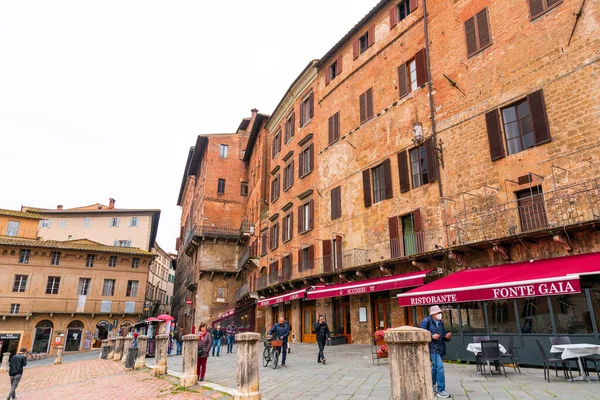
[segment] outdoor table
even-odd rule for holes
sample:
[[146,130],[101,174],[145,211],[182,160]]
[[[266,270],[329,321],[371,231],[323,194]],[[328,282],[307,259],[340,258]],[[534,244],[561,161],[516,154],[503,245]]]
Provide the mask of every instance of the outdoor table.
[[[477,357],[477,354],[481,353],[481,343],[469,343],[467,347],[467,351],[474,353]],[[506,350],[503,345],[499,344],[498,343],[501,354],[502,353],[506,353]],[[495,367],[498,372],[500,372],[499,369],[499,364],[496,363]],[[479,374],[482,372],[478,370],[477,373]]]
[[561,356],[562,360],[577,358],[577,363],[579,370],[580,376],[568,380],[571,381],[580,381],[584,380],[589,382],[591,380],[598,380],[598,378],[586,376],[582,358],[587,356],[600,354],[600,345],[588,344],[582,343],[584,344],[575,344],[553,345],[549,353],[562,353]]

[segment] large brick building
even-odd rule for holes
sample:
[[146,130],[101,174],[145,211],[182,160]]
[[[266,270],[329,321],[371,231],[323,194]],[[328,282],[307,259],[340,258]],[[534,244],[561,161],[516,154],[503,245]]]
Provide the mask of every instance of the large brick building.
[[[397,299],[411,299],[410,289],[436,280],[436,293],[444,293],[444,283],[458,271],[512,264],[511,268],[490,271],[480,285],[524,266],[518,262],[546,259],[555,271],[566,271],[567,265],[584,265],[573,254],[597,255],[600,244],[596,227],[599,221],[600,106],[598,21],[600,4],[570,0],[550,1],[445,0],[433,2],[405,0],[380,2],[320,59],[310,63],[289,88],[260,135],[270,159],[262,161],[268,170],[259,192],[270,204],[246,207],[246,218],[256,227],[253,239],[258,246],[239,267],[257,296],[257,331],[263,331],[281,314],[291,321],[295,341],[314,341],[311,326],[318,314],[324,314],[337,334],[352,343],[369,343],[375,329],[419,322],[426,307],[400,307]],[[445,307],[448,320],[456,334],[517,334],[521,345],[531,346],[536,333],[577,334],[585,339],[599,338],[600,311],[594,279],[587,279],[577,293],[545,297],[501,299],[475,298],[468,302],[450,302]],[[451,350],[452,357],[466,357],[459,339]],[[430,304],[422,299],[413,304]],[[529,362],[539,362],[532,354]]]

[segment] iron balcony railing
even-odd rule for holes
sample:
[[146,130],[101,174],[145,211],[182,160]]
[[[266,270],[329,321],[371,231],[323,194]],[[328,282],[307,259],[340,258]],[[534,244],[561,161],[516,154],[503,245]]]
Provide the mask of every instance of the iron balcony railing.
[[238,270],[241,270],[249,259],[254,259],[258,258],[258,245],[255,241],[253,244],[246,248],[246,249],[238,262]]
[[236,292],[236,301],[238,300],[245,295],[249,293],[249,288],[248,283],[246,283],[240,287]]
[[261,275],[256,281],[256,289],[263,289],[267,287],[268,286],[267,281],[267,275]]

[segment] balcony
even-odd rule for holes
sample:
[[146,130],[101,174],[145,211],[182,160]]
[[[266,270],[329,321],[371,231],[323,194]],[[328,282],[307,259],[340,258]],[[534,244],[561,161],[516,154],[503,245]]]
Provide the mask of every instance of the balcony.
[[246,284],[242,285],[236,292],[236,301],[243,297],[245,295],[249,293],[249,287],[247,282]]
[[208,224],[196,225],[187,233],[183,242],[183,249],[189,256],[193,255],[194,250],[198,247],[199,243],[195,239],[198,237],[205,237],[227,239],[239,239],[244,238],[249,239],[252,235],[254,231],[254,227],[247,221],[243,221],[238,229],[229,227],[208,225]]
[[261,275],[256,281],[256,288],[257,290],[266,288],[268,286],[267,281],[267,275]]
[[38,229],[24,229],[17,226],[16,227],[10,226],[0,226],[0,236],[12,237],[17,238],[24,238],[33,239],[37,238],[38,234]]
[[243,254],[238,263],[238,271],[243,269],[243,268],[249,260],[254,259],[258,259],[258,246],[256,242],[251,245],[251,246],[247,247],[246,251]]

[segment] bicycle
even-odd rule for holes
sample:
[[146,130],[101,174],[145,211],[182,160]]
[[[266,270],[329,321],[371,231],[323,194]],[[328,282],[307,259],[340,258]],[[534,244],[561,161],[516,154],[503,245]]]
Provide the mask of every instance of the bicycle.
[[282,341],[278,340],[271,340],[271,336],[267,336],[267,337],[264,343],[265,347],[263,354],[263,366],[267,367],[272,360],[273,369],[277,368],[279,361],[279,357],[281,353]]

